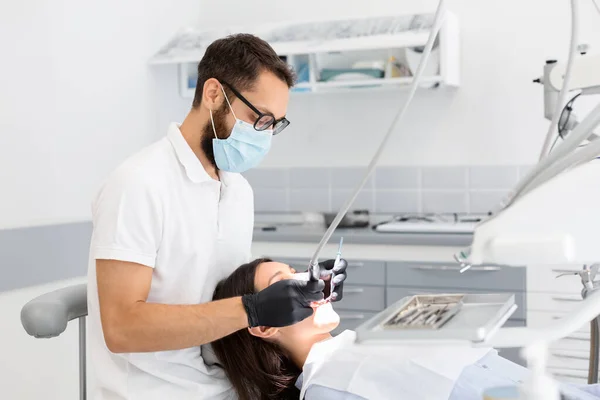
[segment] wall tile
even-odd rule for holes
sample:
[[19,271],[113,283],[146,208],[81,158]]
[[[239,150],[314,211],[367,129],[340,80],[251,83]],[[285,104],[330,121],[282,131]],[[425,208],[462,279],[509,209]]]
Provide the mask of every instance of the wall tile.
[[463,191],[424,191],[422,194],[422,211],[426,213],[463,213],[468,211],[467,202],[467,193]]
[[414,191],[404,190],[377,190],[375,196],[375,211],[381,213],[400,213],[419,212],[419,192],[415,190]]
[[[357,167],[337,167],[335,168],[331,168],[331,187],[335,189],[354,189],[363,178],[367,168]],[[373,189],[374,185],[373,184],[374,180],[372,174],[366,183],[363,189],[366,190]]]
[[[371,190],[362,190],[358,195],[350,209],[366,209],[370,211],[374,211],[374,192]],[[354,189],[332,189],[331,196],[331,211],[338,211],[345,203],[350,196]]]
[[290,211],[309,211],[326,212],[330,211],[330,198],[329,189],[306,189],[294,190],[294,189],[290,191]]
[[415,189],[419,188],[419,176],[420,172],[418,167],[377,167],[375,174],[375,186],[377,190],[382,189]]
[[244,172],[243,175],[249,182],[254,189],[259,188],[273,188],[286,189],[289,185],[289,170],[285,168],[256,168]]
[[519,171],[517,166],[474,166],[469,168],[469,189],[510,189],[514,187],[518,181]]
[[502,201],[508,192],[500,190],[496,191],[488,191],[478,190],[476,191],[471,191],[469,194],[469,198],[470,212],[475,213],[486,213],[490,211]]
[[290,176],[290,187],[293,189],[304,189],[325,188],[329,188],[330,184],[330,168],[293,168],[289,170]]
[[422,189],[467,189],[467,167],[421,167],[422,181]]
[[255,212],[285,212],[289,211],[289,206],[288,201],[287,190],[283,189],[273,189],[259,188],[254,190],[254,194]]

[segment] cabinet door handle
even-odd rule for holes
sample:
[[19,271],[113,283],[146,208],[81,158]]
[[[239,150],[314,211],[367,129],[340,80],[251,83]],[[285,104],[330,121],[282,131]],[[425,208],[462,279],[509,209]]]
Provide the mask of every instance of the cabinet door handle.
[[573,374],[561,373],[552,373],[553,376],[558,377],[569,378],[573,378],[586,379],[587,377],[585,376]]
[[589,357],[579,356],[564,354],[551,353],[553,354],[551,355],[558,358],[567,359],[581,360],[588,361],[589,359]]
[[363,314],[339,314],[340,318],[340,319],[347,320],[361,320],[365,318],[365,315]]
[[581,299],[564,297],[552,297],[552,300],[562,302],[580,302],[583,300]]
[[347,268],[359,268],[364,267],[364,263],[362,262],[350,262],[349,264],[348,262]]
[[[458,271],[464,268],[458,265],[454,266],[444,265],[420,265],[418,266],[412,266],[411,269],[419,270],[438,271]],[[470,268],[470,271],[483,272],[487,272],[498,271],[502,269],[502,267],[496,266],[474,266]]]
[[589,341],[590,339],[586,337],[574,336],[566,336],[565,339],[579,341]]
[[357,294],[362,293],[364,292],[364,288],[355,288],[345,287],[343,291],[344,294]]
[[561,274],[574,274],[580,271],[576,270],[570,269],[552,269],[553,274],[554,273]]

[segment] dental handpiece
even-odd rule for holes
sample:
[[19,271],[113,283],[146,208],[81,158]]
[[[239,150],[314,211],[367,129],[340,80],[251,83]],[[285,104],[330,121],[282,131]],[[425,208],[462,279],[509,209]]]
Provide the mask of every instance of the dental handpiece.
[[334,291],[335,286],[334,277],[334,273],[335,269],[339,264],[341,260],[341,251],[343,243],[343,237],[341,237],[338,249],[338,251],[335,258],[333,268],[332,275],[330,279],[330,295],[329,299],[334,299],[336,295]]
[[317,281],[319,278],[319,269],[318,260],[320,253],[329,240],[343,218],[346,214],[373,172],[384,149],[389,139],[393,133],[399,121],[401,121],[418,87],[436,38],[446,17],[445,0],[440,0],[435,15],[429,36],[413,79],[407,99],[402,108],[398,110],[371,161],[363,178],[345,204],[341,207],[333,221],[327,229],[309,263],[310,281]]

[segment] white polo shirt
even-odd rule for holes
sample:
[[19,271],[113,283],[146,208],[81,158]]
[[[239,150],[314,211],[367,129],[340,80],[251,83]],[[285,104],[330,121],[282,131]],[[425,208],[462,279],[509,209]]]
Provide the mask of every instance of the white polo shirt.
[[114,354],[106,347],[100,319],[95,263],[96,259],[114,259],[142,264],[154,268],[148,302],[170,304],[196,304],[211,301],[214,289],[218,281],[228,276],[235,268],[249,260],[253,228],[253,196],[251,187],[240,174],[220,172],[220,182],[210,178],[182,135],[177,124],[172,124],[166,137],[129,158],[111,174],[98,193],[92,205],[94,227],[91,244],[88,274],[88,349],[91,371],[90,375],[89,398],[93,400],[161,400],[172,399],[183,400],[222,399],[234,398],[232,389],[221,368],[206,366],[199,347],[181,350],[146,353]]

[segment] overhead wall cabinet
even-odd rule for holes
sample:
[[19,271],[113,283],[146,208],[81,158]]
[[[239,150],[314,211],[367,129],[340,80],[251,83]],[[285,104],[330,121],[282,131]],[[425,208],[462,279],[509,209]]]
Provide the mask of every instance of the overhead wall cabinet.
[[[197,65],[208,45],[214,40],[233,33],[244,32],[253,33],[267,41],[275,50],[294,70],[298,78],[293,93],[313,93],[398,88],[409,85],[420,59],[423,48],[427,41],[434,18],[434,13],[413,15],[390,16],[271,24],[258,27],[211,31],[202,31],[190,28],[181,31],[152,57],[150,64],[179,64],[179,83],[181,95],[185,97],[193,97],[197,78]],[[450,86],[456,87],[460,84],[459,69],[459,26],[456,16],[449,11],[429,59],[422,81],[424,87]]]

